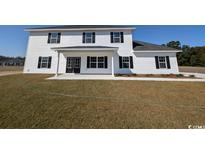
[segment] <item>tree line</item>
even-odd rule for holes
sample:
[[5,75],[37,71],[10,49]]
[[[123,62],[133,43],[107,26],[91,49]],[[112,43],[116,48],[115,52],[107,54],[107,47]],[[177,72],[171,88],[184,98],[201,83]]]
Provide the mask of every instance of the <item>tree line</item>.
[[15,57],[1,56],[0,54],[0,66],[23,66],[24,65],[25,57]]
[[188,45],[181,45],[180,41],[171,41],[166,44],[162,44],[165,46],[174,48],[179,50],[183,50],[181,51],[183,52],[177,53],[178,64],[181,66],[205,66],[205,46],[197,47],[191,47]]

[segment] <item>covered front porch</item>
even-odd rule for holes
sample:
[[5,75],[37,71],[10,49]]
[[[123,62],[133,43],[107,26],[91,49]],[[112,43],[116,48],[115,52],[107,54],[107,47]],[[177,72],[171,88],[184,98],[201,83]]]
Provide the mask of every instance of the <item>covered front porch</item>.
[[57,55],[56,64],[57,62],[55,76],[57,76],[60,74],[65,74],[74,75],[78,74],[83,75],[105,75],[114,76],[114,57],[118,48],[116,47],[95,46],[75,46],[71,47],[61,47],[51,48],[57,52]]

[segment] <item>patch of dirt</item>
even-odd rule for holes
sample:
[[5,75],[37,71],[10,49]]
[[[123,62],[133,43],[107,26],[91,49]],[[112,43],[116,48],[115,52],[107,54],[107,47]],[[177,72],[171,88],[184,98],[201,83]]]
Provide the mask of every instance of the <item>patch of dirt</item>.
[[188,78],[195,79],[197,78],[193,75],[187,76],[182,75],[184,74],[115,74],[116,77],[143,77],[158,78]]

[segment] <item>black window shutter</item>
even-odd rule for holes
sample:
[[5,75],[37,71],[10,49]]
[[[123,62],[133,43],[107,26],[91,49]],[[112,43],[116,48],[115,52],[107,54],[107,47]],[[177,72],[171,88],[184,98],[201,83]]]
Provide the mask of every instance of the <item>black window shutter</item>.
[[155,59],[156,69],[160,69],[159,68],[158,56],[155,56]]
[[85,43],[85,32],[83,32],[83,43]]
[[91,43],[95,43],[95,32],[92,33],[93,39],[92,41],[94,41]]
[[121,43],[124,43],[124,37],[123,32],[120,32],[121,39]]
[[48,63],[48,68],[51,68],[51,64],[52,58],[50,55]]
[[47,43],[50,43],[51,33],[48,33],[48,39]]
[[168,69],[171,69],[170,63],[169,56],[166,56],[167,66]]
[[122,68],[122,56],[119,56],[119,68]]
[[57,43],[60,43],[61,35],[61,33],[58,33],[58,38]]
[[90,58],[91,57],[87,56],[87,68],[90,68]]
[[38,68],[42,67],[41,66],[41,61],[42,57],[39,57],[38,62]]
[[130,56],[130,68],[133,68],[133,58],[134,57]]
[[108,68],[108,65],[107,56],[103,57],[105,58],[105,68]]
[[110,35],[111,43],[113,43],[113,32],[110,32]]

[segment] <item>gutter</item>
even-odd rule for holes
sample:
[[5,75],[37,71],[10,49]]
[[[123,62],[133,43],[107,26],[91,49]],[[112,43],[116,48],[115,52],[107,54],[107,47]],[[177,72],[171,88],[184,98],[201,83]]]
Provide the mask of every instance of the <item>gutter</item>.
[[82,28],[68,29],[61,29],[63,28],[55,29],[26,29],[23,31],[30,32],[44,32],[59,31],[87,31],[102,30],[134,30],[137,28],[132,27],[129,27],[125,28]]

